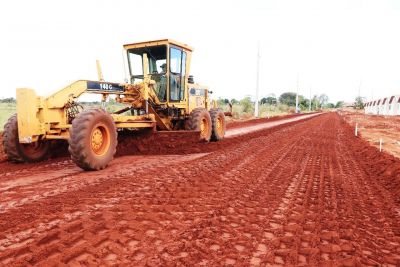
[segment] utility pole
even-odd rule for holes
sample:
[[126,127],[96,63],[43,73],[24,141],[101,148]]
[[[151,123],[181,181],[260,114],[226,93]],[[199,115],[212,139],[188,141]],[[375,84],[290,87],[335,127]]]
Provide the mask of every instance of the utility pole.
[[255,108],[255,113],[254,115],[257,119],[259,116],[259,74],[260,56],[260,45],[258,41],[257,54],[257,68],[256,85],[256,91]]
[[296,104],[295,113],[299,113],[298,106],[298,99],[299,83],[299,75],[297,72],[297,84],[296,99]]
[[311,107],[312,103],[311,105],[312,101],[312,97],[311,90],[311,85],[310,87],[310,94],[309,107],[309,111],[311,111]]
[[[358,107],[359,102],[360,104],[361,105],[362,101],[361,100],[361,88],[362,80],[360,77],[360,81],[358,91],[358,97],[356,99],[356,104]],[[362,106],[360,106],[359,106],[360,110]]]

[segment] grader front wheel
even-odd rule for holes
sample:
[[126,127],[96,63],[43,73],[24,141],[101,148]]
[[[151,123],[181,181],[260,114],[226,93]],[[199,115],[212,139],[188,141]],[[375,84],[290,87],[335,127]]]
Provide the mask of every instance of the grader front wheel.
[[81,113],[73,120],[71,130],[70,128],[69,150],[72,160],[80,167],[85,170],[100,170],[105,168],[115,155],[117,143],[117,131],[112,117],[105,111],[101,109],[91,109]]
[[40,139],[36,142],[28,144],[24,144],[19,142],[18,131],[18,127],[17,114],[12,115],[4,126],[3,139],[3,148],[9,160],[15,162],[37,162],[45,159],[49,155],[50,143],[46,141]]
[[210,114],[206,109],[202,108],[195,108],[190,114],[190,116],[188,120],[188,127],[190,130],[199,131],[200,133],[200,140],[208,142],[210,140],[212,132],[212,124]]

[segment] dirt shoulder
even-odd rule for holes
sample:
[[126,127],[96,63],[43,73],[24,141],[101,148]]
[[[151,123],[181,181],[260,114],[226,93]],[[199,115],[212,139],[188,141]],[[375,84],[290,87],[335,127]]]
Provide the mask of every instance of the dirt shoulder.
[[380,143],[380,139],[382,139],[382,150],[400,159],[400,116],[388,116],[366,115],[362,113],[358,112],[351,112],[347,111],[345,112],[341,112],[341,114],[347,123],[354,128],[357,123],[359,135],[373,146],[379,149]]
[[[227,129],[232,129],[245,127],[253,125],[262,123],[275,121],[294,117],[299,116],[306,115],[304,114],[289,114],[287,115],[275,116],[267,118],[248,119],[246,120],[234,120],[230,118],[227,118]],[[306,113],[309,114],[313,114],[311,113]]]

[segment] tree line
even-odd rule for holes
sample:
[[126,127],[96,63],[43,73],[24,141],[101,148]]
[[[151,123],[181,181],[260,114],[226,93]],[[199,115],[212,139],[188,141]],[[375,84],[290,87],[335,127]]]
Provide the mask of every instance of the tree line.
[[[278,97],[274,94],[269,95],[261,98],[259,103],[262,105],[268,105],[275,106],[279,104],[283,104],[291,107],[295,107],[296,103],[296,93],[290,92],[285,92]],[[322,94],[320,95],[315,95],[311,98],[311,109],[313,110],[323,108],[341,108],[345,102],[339,101],[335,103],[328,102],[329,99],[327,95]],[[233,104],[240,104],[244,106],[249,106],[254,105],[254,101],[252,101],[250,96],[248,96],[243,99],[239,100],[233,99],[219,99],[219,103],[226,104],[230,103]],[[301,110],[305,110],[309,109],[310,105],[310,99],[307,98],[299,94],[299,107]],[[364,108],[365,98],[363,97],[357,97],[354,103],[354,107],[360,109]],[[1,98],[0,103],[16,103],[16,99],[12,97],[7,98]],[[115,100],[111,99],[110,98],[110,102],[115,102]],[[95,103],[99,103],[97,100]],[[84,105],[87,102],[83,102]]]
[[0,103],[16,103],[16,99],[12,97],[8,98],[2,98],[0,99]]
[[[298,95],[298,105],[301,110],[306,110],[310,108],[313,110],[324,108],[341,108],[345,102],[339,100],[337,103],[333,103],[329,102],[329,97],[324,94],[320,95],[314,95],[311,99],[307,98],[302,95]],[[259,102],[262,105],[268,105],[275,106],[279,104],[287,105],[289,107],[296,107],[296,93],[290,92],[285,92],[278,97],[274,94],[269,95],[261,98]],[[221,102],[226,104],[231,103],[232,105],[237,104],[243,105],[245,106],[254,105],[254,101],[252,101],[250,96],[248,96],[243,99],[239,100],[234,99],[228,100],[230,99],[220,99],[220,103]]]

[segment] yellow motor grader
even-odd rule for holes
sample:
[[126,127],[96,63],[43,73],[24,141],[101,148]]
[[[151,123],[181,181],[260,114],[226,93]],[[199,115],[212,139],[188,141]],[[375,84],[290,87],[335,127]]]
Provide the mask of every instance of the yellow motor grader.
[[[168,39],[158,40],[123,45],[129,69],[130,81],[125,83],[104,82],[99,69],[99,81],[79,80],[47,97],[38,97],[33,89],[19,88],[16,93],[17,105],[17,114],[10,117],[4,128],[3,137],[3,148],[9,160],[16,162],[34,162],[42,160],[47,157],[50,147],[50,143],[59,140],[68,140],[71,158],[78,166],[85,170],[99,170],[105,168],[113,158],[116,151],[118,130],[131,130],[133,135],[137,130],[148,129],[156,131],[189,130],[199,132],[199,140],[207,141],[217,141],[224,138],[226,125],[224,113],[210,102],[210,92],[207,87],[194,83],[193,77],[189,75],[191,56],[193,50],[190,46]],[[111,94],[115,97],[116,102],[123,104],[122,108],[112,113],[107,113],[103,107],[84,110],[77,100],[84,93],[101,94],[103,105]]]

